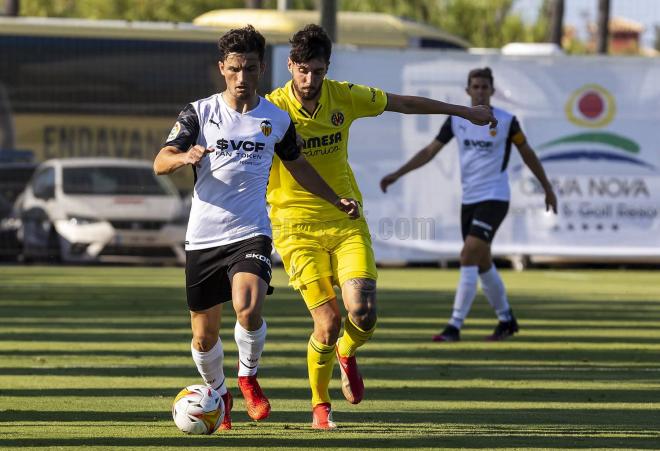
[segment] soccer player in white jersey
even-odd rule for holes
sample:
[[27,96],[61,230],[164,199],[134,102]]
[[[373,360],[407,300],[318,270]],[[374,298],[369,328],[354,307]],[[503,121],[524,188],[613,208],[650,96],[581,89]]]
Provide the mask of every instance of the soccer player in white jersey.
[[297,145],[295,128],[288,114],[257,94],[256,90],[265,68],[264,63],[265,39],[251,26],[229,31],[219,39],[219,69],[227,85],[226,91],[188,104],[180,114],[164,146],[155,158],[154,169],[157,174],[167,174],[186,166],[192,166],[195,178],[192,206],[186,236],[186,290],[193,336],[191,346],[193,359],[205,383],[219,391],[225,403],[226,413],[221,429],[231,429],[232,397],[226,386],[223,368],[224,353],[219,331],[223,303],[231,300],[236,316],[234,335],[238,349],[238,385],[245,399],[248,415],[255,420],[265,419],[270,414],[270,404],[261,389],[256,376],[266,337],[266,323],[261,316],[262,306],[271,280],[271,228],[266,207],[266,187],[273,158],[275,154],[302,186],[353,218],[360,216],[357,201],[339,197],[304,158]]
[[[498,124],[495,128],[475,125],[459,117],[449,116],[435,139],[396,171],[382,178],[380,185],[383,192],[405,174],[426,164],[455,136],[459,147],[463,196],[461,212],[462,233],[464,244],[460,256],[460,279],[455,295],[452,315],[446,327],[440,334],[433,336],[433,341],[451,342],[460,340],[460,330],[468,314],[476,294],[479,278],[484,293],[497,315],[499,321],[493,333],[486,338],[493,341],[504,340],[518,331],[518,325],[508,301],[504,285],[493,263],[491,255],[491,243],[499,226],[507,214],[510,196],[507,168],[512,143],[516,145],[523,161],[544,188],[546,209],[557,213],[557,200],[550,183],[541,164],[526,139],[515,116],[499,108],[491,107]],[[466,92],[470,96],[472,105],[489,105],[495,90],[492,72],[488,67],[470,70]]]

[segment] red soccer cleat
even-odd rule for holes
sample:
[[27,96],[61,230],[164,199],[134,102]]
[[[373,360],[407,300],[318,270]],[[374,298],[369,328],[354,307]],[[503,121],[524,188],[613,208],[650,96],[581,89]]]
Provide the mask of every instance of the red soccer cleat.
[[248,415],[254,420],[261,420],[266,419],[269,415],[271,408],[269,401],[263,393],[261,388],[257,380],[257,376],[238,376],[238,385],[244,397]]
[[358,368],[355,356],[347,357],[343,357],[339,355],[339,351],[336,347],[337,359],[339,363],[342,383],[342,391],[347,401],[352,404],[356,404],[360,403],[364,395],[364,386],[362,377]]
[[322,403],[313,407],[312,416],[313,417],[312,426],[313,429],[326,430],[332,430],[337,428],[337,426],[332,419],[332,411],[330,403]]
[[221,430],[228,430],[232,429],[231,419],[231,415],[230,413],[233,406],[233,398],[230,392],[228,391],[223,395],[221,395],[224,403],[225,408],[225,412],[223,420],[219,428]]

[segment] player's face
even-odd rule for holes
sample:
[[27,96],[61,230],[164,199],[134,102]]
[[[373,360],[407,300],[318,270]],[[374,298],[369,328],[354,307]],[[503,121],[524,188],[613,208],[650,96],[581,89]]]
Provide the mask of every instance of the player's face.
[[473,106],[480,105],[490,105],[490,98],[494,93],[494,89],[489,78],[472,77],[466,91],[471,98],[472,104]]
[[320,96],[322,84],[328,69],[328,63],[319,58],[300,63],[295,63],[289,59],[288,62],[288,67],[292,75],[293,83],[293,88],[297,96],[304,100],[316,100]]
[[225,80],[229,94],[238,100],[244,101],[256,96],[256,91],[265,68],[264,64],[259,59],[257,52],[245,53],[231,53],[226,56],[225,60],[219,62],[219,69]]

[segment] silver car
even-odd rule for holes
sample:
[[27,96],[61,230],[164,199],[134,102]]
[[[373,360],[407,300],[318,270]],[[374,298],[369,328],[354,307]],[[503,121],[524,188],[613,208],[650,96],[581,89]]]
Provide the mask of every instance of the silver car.
[[171,181],[165,177],[154,176],[151,162],[122,159],[98,158],[54,159],[40,164],[22,195],[20,212],[22,227],[19,236],[22,242],[25,261],[42,260],[82,263],[92,262],[185,263],[185,255],[183,247],[188,212]]

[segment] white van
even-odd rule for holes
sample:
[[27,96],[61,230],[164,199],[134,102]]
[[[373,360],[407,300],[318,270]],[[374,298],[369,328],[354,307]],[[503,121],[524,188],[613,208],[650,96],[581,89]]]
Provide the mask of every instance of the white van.
[[122,159],[100,158],[82,158],[77,159],[53,159],[40,164],[22,195],[20,212],[22,227],[19,236],[23,243],[23,254],[26,261],[47,258],[51,260],[67,262],[96,262],[185,263],[184,240],[188,212],[183,210],[183,203],[171,181],[165,177],[154,175],[151,162]]

